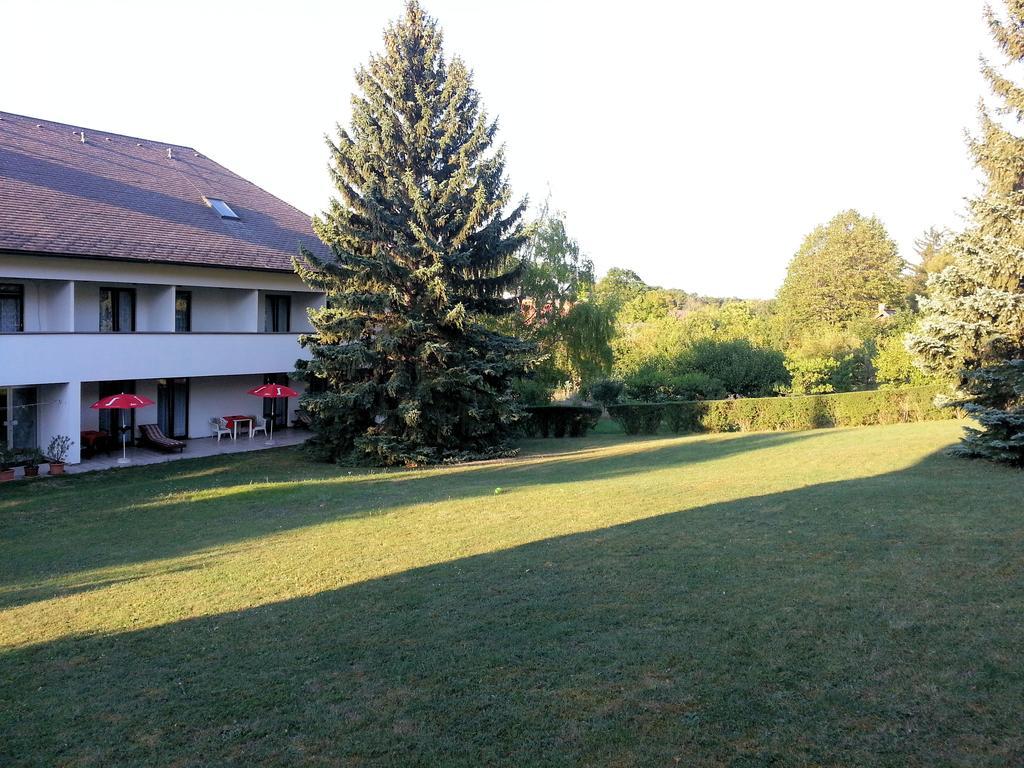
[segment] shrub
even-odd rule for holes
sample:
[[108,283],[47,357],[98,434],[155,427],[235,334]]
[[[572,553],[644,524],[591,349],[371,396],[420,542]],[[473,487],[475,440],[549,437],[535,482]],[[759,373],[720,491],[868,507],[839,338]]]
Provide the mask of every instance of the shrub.
[[929,377],[915,365],[911,356],[905,347],[903,335],[893,335],[883,339],[878,343],[876,352],[872,360],[875,371],[876,380],[883,386],[917,386],[929,383]]
[[835,380],[839,374],[840,362],[832,357],[822,356],[815,357],[793,358],[787,360],[787,367],[791,377],[791,391],[797,395],[830,393],[835,391]]
[[609,412],[628,434],[655,434],[662,423],[673,433],[692,431],[716,432],[802,430],[836,426],[853,426],[900,423],[953,418],[956,414],[936,406],[933,402],[941,387],[933,385],[914,388],[876,390],[850,393],[787,397],[658,403],[631,403],[611,406]]
[[624,393],[626,398],[631,401],[644,402],[655,402],[665,399],[668,393],[670,376],[653,365],[647,365],[624,379]]
[[785,356],[780,350],[756,346],[746,339],[721,340],[711,339],[702,339],[693,343],[675,364],[677,370],[683,372],[697,372],[718,383],[725,393],[747,396],[767,396],[789,385],[790,375],[785,365]]
[[73,443],[70,437],[65,435],[56,435],[51,440],[46,450],[46,454],[51,463],[63,463]]
[[608,406],[618,401],[623,391],[624,387],[623,381],[616,379],[600,379],[589,384],[586,388],[586,392],[592,400],[599,403],[604,406]]
[[674,399],[687,400],[695,400],[712,399],[724,397],[728,393],[721,381],[700,371],[691,371],[671,377],[667,383],[668,394]]
[[596,425],[601,415],[601,407],[563,404],[530,406],[524,409],[530,416],[526,425],[528,432],[533,436],[539,435],[546,438],[550,436],[561,438],[567,436],[580,437]]
[[647,366],[624,380],[624,392],[628,400],[634,402],[657,402],[671,400],[684,400],[718,398],[724,396],[728,393],[720,381],[700,371],[691,371],[673,374],[653,366]]
[[550,387],[543,382],[536,379],[518,379],[513,384],[513,389],[521,404],[526,406],[533,405],[545,405],[551,402],[552,392]]

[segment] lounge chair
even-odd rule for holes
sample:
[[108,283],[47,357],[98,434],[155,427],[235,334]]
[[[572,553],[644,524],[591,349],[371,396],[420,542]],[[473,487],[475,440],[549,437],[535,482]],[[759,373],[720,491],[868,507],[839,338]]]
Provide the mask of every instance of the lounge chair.
[[138,427],[142,437],[142,442],[157,449],[170,452],[176,450],[182,453],[186,444],[183,441],[170,438],[165,435],[157,424],[145,424]]

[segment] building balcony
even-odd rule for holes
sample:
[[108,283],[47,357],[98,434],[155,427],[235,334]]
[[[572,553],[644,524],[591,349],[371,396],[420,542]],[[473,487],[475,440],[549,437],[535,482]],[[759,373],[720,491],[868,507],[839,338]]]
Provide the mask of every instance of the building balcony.
[[0,386],[34,385],[59,382],[232,375],[292,371],[297,359],[309,357],[297,342],[299,333],[248,333],[226,332],[159,333],[65,333],[27,332],[0,335]]

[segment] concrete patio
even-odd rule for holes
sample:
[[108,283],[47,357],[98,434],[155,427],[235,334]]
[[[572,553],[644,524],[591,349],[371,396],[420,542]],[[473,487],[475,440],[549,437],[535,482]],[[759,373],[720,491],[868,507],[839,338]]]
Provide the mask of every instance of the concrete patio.
[[266,445],[266,439],[262,434],[252,438],[240,435],[236,441],[226,436],[219,441],[214,437],[188,439],[183,452],[165,453],[142,447],[128,447],[127,454],[130,463],[126,465],[117,463],[122,455],[120,450],[112,451],[109,456],[102,453],[92,458],[82,460],[79,464],[66,466],[66,473],[79,473],[102,470],[124,466],[136,466],[168,462],[177,460],[231,454],[301,444],[308,438],[310,433],[306,430],[288,429],[274,433],[273,445]]

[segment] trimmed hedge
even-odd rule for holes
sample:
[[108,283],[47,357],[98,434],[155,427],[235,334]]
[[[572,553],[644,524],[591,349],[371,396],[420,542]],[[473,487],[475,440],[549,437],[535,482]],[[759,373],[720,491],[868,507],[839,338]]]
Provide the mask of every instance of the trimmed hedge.
[[625,432],[630,435],[645,434],[654,434],[658,432],[665,414],[665,407],[668,403],[647,403],[638,402],[614,404],[606,407],[611,418],[622,426]]
[[940,385],[922,387],[791,397],[751,398],[728,400],[616,404],[608,407],[609,415],[623,427],[627,434],[655,434],[663,423],[672,432],[790,431],[828,427],[899,423],[956,418],[955,410],[935,406],[933,402],[936,395],[945,390]]
[[603,410],[598,406],[563,405],[529,406],[524,409],[531,417],[525,421],[524,427],[528,435],[533,436],[539,435],[546,438],[552,435],[558,439],[567,436],[580,437],[596,426]]

